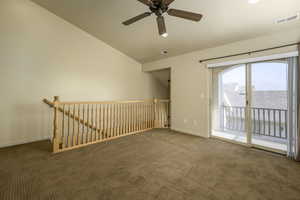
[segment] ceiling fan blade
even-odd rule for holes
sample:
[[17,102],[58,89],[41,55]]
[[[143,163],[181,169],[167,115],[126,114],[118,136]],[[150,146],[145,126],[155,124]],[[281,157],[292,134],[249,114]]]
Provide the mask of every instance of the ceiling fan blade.
[[129,25],[138,21],[142,19],[151,15],[153,13],[147,12],[144,13],[139,15],[128,20],[122,23],[125,25]]
[[163,0],[163,3],[168,6],[169,5],[175,1],[176,0]]
[[167,35],[165,21],[163,16],[158,16],[157,19],[158,28],[159,32],[159,35],[166,37]]
[[152,7],[153,5],[153,4],[152,0],[137,0],[140,2],[148,6]]
[[173,16],[182,18],[194,21],[198,21],[197,22],[201,20],[203,16],[200,14],[190,12],[181,10],[174,9],[170,9],[166,12],[171,16]]

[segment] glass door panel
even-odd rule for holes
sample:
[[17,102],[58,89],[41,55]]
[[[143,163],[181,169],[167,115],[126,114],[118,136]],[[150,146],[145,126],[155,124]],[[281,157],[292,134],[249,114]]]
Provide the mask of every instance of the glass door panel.
[[218,87],[216,91],[218,92],[217,96],[218,102],[215,106],[216,108],[214,112],[214,121],[217,121],[219,123],[215,123],[213,128],[212,135],[226,139],[231,140],[238,142],[247,143],[246,122],[245,118],[246,114],[246,65],[238,65],[225,70],[218,75]]
[[288,80],[287,76],[288,72],[288,64],[286,60],[279,60],[275,61],[255,63],[250,65],[251,71],[251,105],[250,109],[251,129],[251,143],[255,146],[262,147],[267,149],[283,151],[287,151],[287,136],[288,96]]

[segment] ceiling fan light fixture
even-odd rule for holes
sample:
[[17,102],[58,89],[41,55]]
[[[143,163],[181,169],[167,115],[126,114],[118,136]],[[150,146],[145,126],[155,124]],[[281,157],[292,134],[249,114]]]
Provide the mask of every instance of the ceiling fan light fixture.
[[251,4],[255,4],[259,2],[261,0],[248,0],[248,3]]
[[168,37],[168,33],[165,33],[161,34],[162,37],[167,38]]

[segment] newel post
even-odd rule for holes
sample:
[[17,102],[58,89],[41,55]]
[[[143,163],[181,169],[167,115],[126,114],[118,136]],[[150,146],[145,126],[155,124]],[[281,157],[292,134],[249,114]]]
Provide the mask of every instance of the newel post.
[[158,99],[154,98],[154,128],[157,128],[158,126],[158,118],[157,111],[158,113],[157,106]]
[[59,151],[60,140],[59,136],[58,125],[58,114],[59,100],[59,96],[54,96],[54,112],[53,129],[53,152],[55,153]]

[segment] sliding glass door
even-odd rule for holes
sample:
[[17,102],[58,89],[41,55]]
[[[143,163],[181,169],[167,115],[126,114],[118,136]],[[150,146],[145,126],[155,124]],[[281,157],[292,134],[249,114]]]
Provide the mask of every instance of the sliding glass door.
[[213,99],[212,118],[213,116],[212,136],[266,149],[281,152],[287,151],[288,122],[287,118],[288,114],[288,75],[288,67],[287,60],[279,60],[239,65],[215,69],[213,71]]
[[251,87],[250,91],[251,105],[251,113],[250,111],[251,119],[251,143],[256,146],[274,150],[287,151],[288,110],[288,65],[287,60],[276,60],[274,61],[255,63],[249,65],[251,76]]

